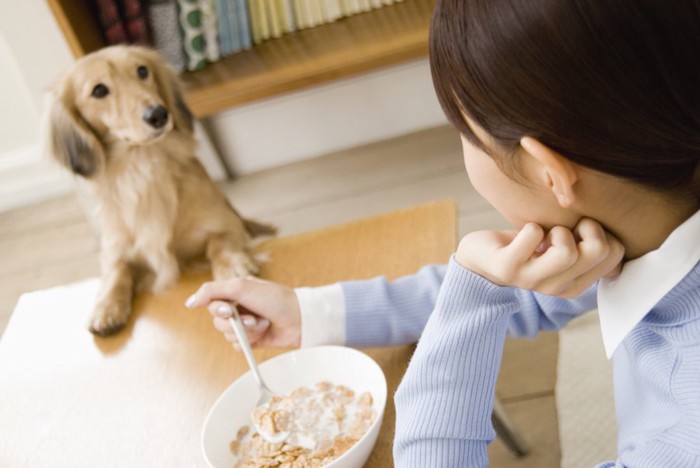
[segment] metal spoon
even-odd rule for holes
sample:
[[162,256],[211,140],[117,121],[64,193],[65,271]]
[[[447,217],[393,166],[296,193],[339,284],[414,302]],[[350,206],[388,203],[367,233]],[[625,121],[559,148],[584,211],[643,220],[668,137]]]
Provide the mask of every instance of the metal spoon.
[[[260,406],[266,403],[274,394],[265,383],[258,368],[257,364],[236,306],[231,303],[232,315],[229,319],[248,364],[254,376],[258,383],[260,395],[256,406]],[[270,434],[262,430],[253,421],[253,425],[255,426],[258,433],[266,440],[272,443],[279,443],[284,442],[291,433],[287,431]]]

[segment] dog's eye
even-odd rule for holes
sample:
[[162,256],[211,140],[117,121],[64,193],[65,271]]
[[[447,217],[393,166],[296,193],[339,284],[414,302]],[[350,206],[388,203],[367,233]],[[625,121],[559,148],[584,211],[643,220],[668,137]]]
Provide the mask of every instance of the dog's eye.
[[137,69],[137,74],[141,79],[145,79],[148,77],[149,73],[148,69],[144,66],[139,66]]
[[109,90],[104,84],[98,83],[93,89],[91,95],[96,98],[102,98],[108,95],[109,94]]

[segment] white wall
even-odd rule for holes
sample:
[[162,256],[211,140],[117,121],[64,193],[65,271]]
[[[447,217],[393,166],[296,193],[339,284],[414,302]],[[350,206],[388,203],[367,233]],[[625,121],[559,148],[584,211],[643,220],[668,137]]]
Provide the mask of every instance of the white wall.
[[55,196],[70,189],[70,180],[42,156],[40,141],[40,123],[43,110],[43,95],[48,86],[73,60],[45,2],[38,0],[1,0],[0,5],[0,93],[0,211]]
[[[434,95],[426,60],[420,60],[232,109],[210,118],[210,126],[230,167],[238,174],[244,174],[435,126],[445,122]],[[37,0],[0,0],[0,79],[0,171],[0,211],[36,202],[68,192],[72,185],[71,180],[42,154],[39,138],[45,91],[74,61],[45,1]],[[223,178],[224,170],[204,140],[200,145],[202,159],[211,175],[216,178]]]
[[210,119],[211,124],[216,133],[222,151],[234,173],[244,174],[286,163],[333,152],[359,145],[388,138],[447,123],[434,94],[427,59],[383,69],[366,74],[226,111]]
[[36,139],[38,133],[35,127],[35,123],[38,119],[38,109],[35,105],[29,88],[26,83],[0,29],[0,69],[4,70],[0,76],[0,103],[2,103],[3,115],[7,114],[0,127],[0,155],[5,151],[19,148]]

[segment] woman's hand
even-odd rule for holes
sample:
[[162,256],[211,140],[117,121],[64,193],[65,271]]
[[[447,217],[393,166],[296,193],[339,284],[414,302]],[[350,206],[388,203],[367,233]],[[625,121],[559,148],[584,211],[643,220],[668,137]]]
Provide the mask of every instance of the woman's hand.
[[301,338],[301,320],[300,307],[294,290],[289,287],[268,281],[248,277],[206,283],[186,301],[187,308],[207,307],[213,318],[215,328],[223,333],[226,339],[232,342],[235,348],[241,350],[228,319],[231,315],[233,303],[237,307],[249,340],[252,346],[280,347],[299,347]]
[[542,227],[533,223],[526,224],[520,231],[478,231],[467,235],[460,242],[455,258],[461,265],[499,285],[518,287],[550,295],[570,298],[579,296],[600,278],[615,276],[621,272],[624,246],[593,219],[583,218],[573,230],[558,226],[545,233]]

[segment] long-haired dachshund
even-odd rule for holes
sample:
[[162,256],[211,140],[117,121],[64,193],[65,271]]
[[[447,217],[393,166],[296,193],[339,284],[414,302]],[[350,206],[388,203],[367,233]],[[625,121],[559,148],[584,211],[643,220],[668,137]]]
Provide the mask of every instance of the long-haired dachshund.
[[90,331],[100,336],[118,332],[128,322],[134,292],[143,289],[160,291],[174,284],[182,267],[199,259],[209,260],[215,280],[258,273],[258,265],[251,251],[251,240],[258,235],[275,233],[273,227],[241,218],[211,180],[196,157],[192,115],[186,106],[176,74],[155,51],[135,46],[111,46],[79,59],[53,89],[48,114],[47,142],[52,156],[76,175],[86,185],[89,202],[93,205],[100,234],[100,255],[102,278],[99,294],[89,325]]

